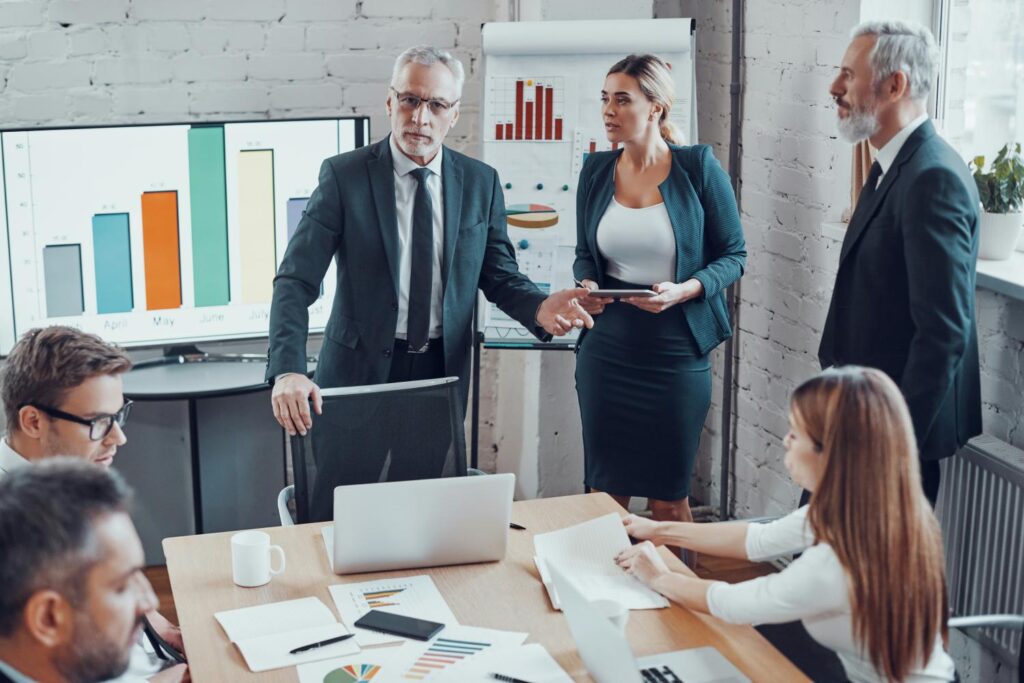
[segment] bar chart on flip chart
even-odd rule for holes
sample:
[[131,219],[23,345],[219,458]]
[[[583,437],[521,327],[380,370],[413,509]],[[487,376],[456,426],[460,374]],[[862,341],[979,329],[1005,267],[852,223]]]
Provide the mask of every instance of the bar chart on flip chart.
[[[362,145],[369,135],[365,118],[204,124],[177,124],[1,132],[4,186],[0,238],[0,328],[0,354],[10,347],[16,335],[41,324],[70,324],[126,346],[266,335],[274,274],[317,183],[317,173],[323,159]],[[311,330],[326,325],[334,284],[333,270],[323,279],[317,300],[310,308]]]

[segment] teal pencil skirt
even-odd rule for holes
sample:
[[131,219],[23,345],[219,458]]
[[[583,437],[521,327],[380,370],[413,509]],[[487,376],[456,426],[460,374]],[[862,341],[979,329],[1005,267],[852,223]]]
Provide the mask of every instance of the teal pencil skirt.
[[[577,349],[576,384],[582,419],[586,486],[612,494],[653,498],[659,500],[677,500],[689,496],[691,476],[701,433],[712,400],[709,356],[700,354],[685,318],[677,306],[655,315],[628,304],[616,301],[595,317],[595,325],[581,340]],[[606,287],[634,287],[638,286],[611,280]]]

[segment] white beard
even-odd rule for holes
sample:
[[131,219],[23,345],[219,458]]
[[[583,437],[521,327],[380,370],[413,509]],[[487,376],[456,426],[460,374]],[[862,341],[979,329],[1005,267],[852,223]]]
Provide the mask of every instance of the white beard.
[[837,126],[840,136],[850,143],[856,143],[869,138],[879,130],[880,124],[874,112],[865,110],[857,111],[852,109],[850,115],[845,118],[838,118]]

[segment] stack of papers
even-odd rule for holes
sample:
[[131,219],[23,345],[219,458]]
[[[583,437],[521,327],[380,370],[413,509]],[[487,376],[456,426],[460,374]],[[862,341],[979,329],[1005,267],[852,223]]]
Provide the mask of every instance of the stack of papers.
[[449,626],[458,624],[457,620],[429,575],[419,575],[409,577],[332,585],[329,589],[342,621],[354,629],[356,642],[363,647],[399,643],[405,640],[396,636],[354,627],[354,622],[372,609],[445,624]]
[[295,654],[288,653],[293,649],[349,633],[348,629],[337,621],[328,607],[316,597],[300,599],[220,612],[214,615],[231,641],[236,644],[251,671],[258,672],[357,653],[360,649],[354,638]]
[[362,650],[358,655],[307,664],[297,667],[299,683],[351,682],[372,681],[376,683],[406,683],[410,681],[427,683],[472,681],[477,679],[462,673],[493,652],[518,651],[528,634],[454,625],[445,628],[429,642],[407,641],[399,647],[377,648]]
[[631,545],[620,518],[616,513],[609,514],[565,529],[534,536],[535,562],[553,606],[559,610],[561,606],[547,570],[547,563],[552,562],[561,567],[572,569],[568,577],[581,593],[590,601],[607,599],[617,601],[628,609],[651,609],[668,607],[669,603],[665,598],[622,570],[613,559]]

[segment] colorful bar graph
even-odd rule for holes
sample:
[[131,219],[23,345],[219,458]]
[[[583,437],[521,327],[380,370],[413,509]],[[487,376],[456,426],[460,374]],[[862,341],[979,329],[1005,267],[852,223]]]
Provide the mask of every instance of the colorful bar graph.
[[104,314],[130,312],[134,306],[129,221],[129,213],[115,213],[113,214],[97,214],[92,217],[93,248],[96,288],[97,313]]
[[47,317],[56,317],[80,315],[84,312],[84,299],[80,244],[46,245],[43,250],[43,261]]
[[230,299],[229,259],[228,254],[227,195],[224,150],[224,126],[193,126],[188,132],[191,232],[195,302],[196,307],[227,305]]
[[272,149],[260,150],[244,150],[239,153],[238,164],[238,207],[241,253],[241,302],[248,304],[259,304],[270,303],[272,296],[272,283],[276,269],[274,198],[274,153]]
[[524,83],[521,79],[516,81],[515,90],[515,123],[514,127],[515,135],[515,139],[519,140],[523,139],[524,89]]
[[146,305],[147,310],[160,310],[180,307],[182,303],[180,265],[180,253],[177,191],[144,192],[141,197]]
[[553,87],[547,87],[544,89],[545,95],[544,137],[549,140],[554,139],[553,120]]
[[439,637],[430,646],[403,675],[403,678],[410,680],[425,680],[434,673],[448,668],[490,647],[489,643],[448,639]]

